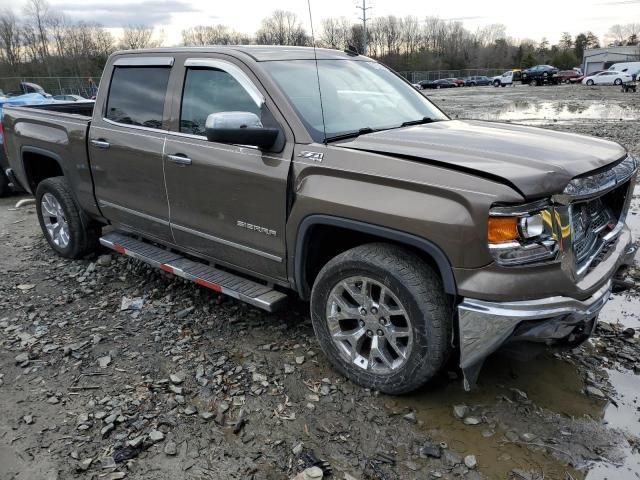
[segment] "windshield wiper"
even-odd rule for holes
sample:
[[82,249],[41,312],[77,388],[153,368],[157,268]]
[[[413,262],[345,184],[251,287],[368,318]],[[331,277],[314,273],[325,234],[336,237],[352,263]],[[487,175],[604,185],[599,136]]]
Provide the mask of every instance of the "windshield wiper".
[[326,136],[325,143],[336,141],[344,139],[355,138],[361,135],[366,134],[372,133],[376,131],[370,127],[365,127],[355,131],[333,136],[327,137]]
[[423,117],[422,119],[407,121],[402,123],[401,126],[402,127],[431,123],[437,121],[432,118],[428,117]]

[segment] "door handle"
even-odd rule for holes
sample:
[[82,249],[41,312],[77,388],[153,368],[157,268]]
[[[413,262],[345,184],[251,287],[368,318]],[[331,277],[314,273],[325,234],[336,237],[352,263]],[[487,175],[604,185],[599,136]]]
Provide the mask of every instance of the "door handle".
[[91,144],[97,148],[106,149],[110,148],[110,143],[106,141],[103,139],[91,139]]
[[167,155],[167,159],[170,161],[179,165],[190,165],[192,164],[192,160],[188,157],[182,154],[177,154],[173,155]]

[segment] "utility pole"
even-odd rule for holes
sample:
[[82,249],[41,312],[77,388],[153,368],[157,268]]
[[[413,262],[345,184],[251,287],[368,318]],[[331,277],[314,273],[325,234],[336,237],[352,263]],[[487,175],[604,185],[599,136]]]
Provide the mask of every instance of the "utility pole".
[[362,0],[362,5],[357,5],[356,8],[360,9],[362,13],[362,17],[358,17],[363,23],[363,30],[362,34],[363,50],[362,54],[367,55],[368,48],[367,29],[367,10],[371,9],[371,6],[366,7],[366,0]]

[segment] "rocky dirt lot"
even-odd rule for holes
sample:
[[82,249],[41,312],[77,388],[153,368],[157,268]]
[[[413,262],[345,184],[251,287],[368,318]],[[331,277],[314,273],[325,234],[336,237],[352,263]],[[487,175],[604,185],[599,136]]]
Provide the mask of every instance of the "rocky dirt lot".
[[[640,343],[637,335],[640,276],[633,268],[625,277],[626,292],[614,294],[593,341],[571,352],[551,352],[539,359],[515,359],[498,354],[487,362],[475,392],[465,394],[454,362],[441,378],[413,396],[389,397],[352,385],[332,371],[316,344],[305,304],[293,302],[279,314],[268,314],[128,259],[104,252],[77,262],[54,257],[40,234],[33,205],[14,209],[19,195],[0,201],[0,480],[107,479],[274,479],[306,478],[365,479],[604,479],[634,479],[640,473],[638,396],[640,391]],[[453,116],[517,121],[614,139],[640,154],[637,118],[640,96],[602,88],[520,86],[513,88],[468,88],[433,93],[432,98]],[[622,120],[587,117],[608,104]],[[635,198],[630,223],[639,232],[637,216],[640,202]]]

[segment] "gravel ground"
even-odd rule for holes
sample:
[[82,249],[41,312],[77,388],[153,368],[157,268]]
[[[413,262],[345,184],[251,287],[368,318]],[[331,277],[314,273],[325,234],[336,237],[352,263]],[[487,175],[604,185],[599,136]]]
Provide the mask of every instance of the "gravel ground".
[[[0,199],[0,412],[0,479],[289,479],[316,464],[324,473],[324,478],[352,479],[510,478],[519,479],[636,478],[640,463],[636,448],[639,415],[635,404],[640,387],[640,345],[635,331],[626,328],[638,319],[636,270],[627,275],[630,292],[615,295],[592,342],[571,352],[551,353],[535,361],[496,356],[487,362],[476,392],[464,393],[454,364],[436,381],[421,391],[406,397],[388,397],[352,385],[332,371],[314,339],[306,305],[294,303],[279,314],[267,314],[134,261],[104,252],[75,262],[53,256],[41,236],[33,206],[12,208],[19,197]],[[482,88],[432,92],[429,96],[453,116],[518,121],[615,139],[638,153],[637,121],[536,118],[521,113],[532,109],[562,116],[567,102],[580,108],[611,103],[629,111],[640,108],[640,94],[621,94],[610,89],[520,86],[506,89]],[[639,202],[634,200],[633,225]]]

